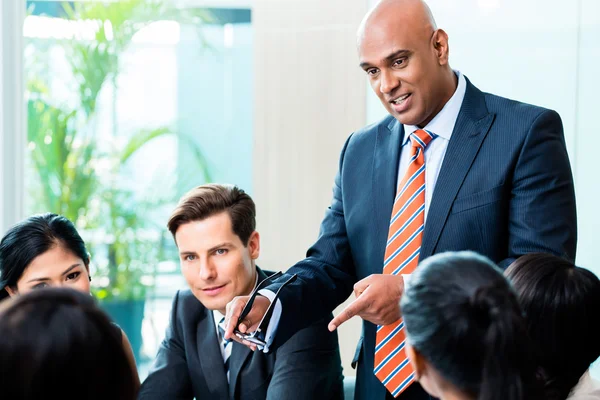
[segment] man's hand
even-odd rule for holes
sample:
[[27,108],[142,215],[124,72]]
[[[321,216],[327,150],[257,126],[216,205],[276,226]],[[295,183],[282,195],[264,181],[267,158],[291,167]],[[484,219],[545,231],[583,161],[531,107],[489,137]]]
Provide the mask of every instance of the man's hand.
[[245,345],[254,351],[257,347],[256,345],[240,338],[233,331],[237,327],[240,332],[245,333],[254,332],[258,327],[260,322],[268,309],[270,302],[268,298],[260,295],[256,295],[255,299],[250,312],[238,326],[237,323],[240,315],[250,296],[240,296],[236,297],[226,305],[225,328],[224,339],[231,339]]
[[357,315],[363,319],[378,325],[388,325],[396,321],[401,317],[400,306],[400,299],[404,289],[404,278],[400,275],[378,274],[373,274],[358,282],[354,286],[354,292],[356,299],[351,303],[338,315],[330,322],[328,327],[330,331],[333,331],[343,323]]

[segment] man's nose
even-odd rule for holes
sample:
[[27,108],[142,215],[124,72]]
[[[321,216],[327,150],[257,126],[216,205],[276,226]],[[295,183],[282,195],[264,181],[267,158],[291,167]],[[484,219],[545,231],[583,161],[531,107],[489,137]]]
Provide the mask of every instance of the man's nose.
[[199,277],[204,280],[211,280],[215,278],[216,276],[216,269],[209,260],[202,260],[200,263]]
[[399,86],[400,82],[399,80],[392,72],[383,70],[385,71],[381,71],[380,78],[380,91],[385,94],[390,94],[395,89]]

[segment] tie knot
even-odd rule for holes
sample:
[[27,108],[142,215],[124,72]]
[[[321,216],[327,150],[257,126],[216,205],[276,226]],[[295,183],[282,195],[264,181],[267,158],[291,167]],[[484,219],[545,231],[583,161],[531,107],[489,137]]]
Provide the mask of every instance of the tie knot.
[[420,147],[424,149],[437,135],[431,132],[421,129],[415,131],[410,135],[410,139],[413,147]]

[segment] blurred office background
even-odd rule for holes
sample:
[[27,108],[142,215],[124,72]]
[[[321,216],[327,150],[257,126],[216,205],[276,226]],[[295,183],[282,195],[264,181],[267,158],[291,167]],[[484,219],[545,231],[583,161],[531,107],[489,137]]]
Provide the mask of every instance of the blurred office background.
[[[164,223],[180,194],[204,182],[226,182],[238,184],[253,196],[258,206],[258,228],[262,237],[261,268],[284,270],[303,257],[308,246],[316,239],[321,219],[329,202],[340,149],[345,139],[354,130],[385,116],[385,111],[368,87],[365,76],[357,64],[355,33],[360,20],[375,0],[151,0],[77,1],[13,0],[0,2],[0,228],[3,233],[9,225],[34,212],[50,211],[64,214],[76,222],[92,254],[94,294],[126,331],[132,342],[143,379],[164,334],[173,294],[186,286],[179,272],[176,250]],[[596,0],[429,0],[437,22],[450,36],[451,66],[464,72],[479,89],[557,110],[562,118],[576,184],[579,225],[578,264],[600,274],[600,264],[593,250],[600,242],[600,214],[595,209],[600,190],[595,163],[600,145],[596,112],[600,82],[596,76],[600,62],[600,3]],[[358,318],[339,328],[345,375],[355,375],[349,364],[361,330]],[[600,378],[599,365],[592,372]]]

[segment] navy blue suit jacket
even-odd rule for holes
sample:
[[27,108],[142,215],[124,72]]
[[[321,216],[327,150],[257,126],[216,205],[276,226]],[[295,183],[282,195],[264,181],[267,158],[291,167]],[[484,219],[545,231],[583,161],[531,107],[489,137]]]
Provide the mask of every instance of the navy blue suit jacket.
[[[229,362],[230,379],[228,384],[212,311],[205,308],[190,290],[182,290],[175,295],[169,324],[165,338],[161,344],[154,364],[140,389],[138,400],[218,400],[271,400],[288,399],[295,400],[316,399],[343,400],[343,377],[337,335],[329,332],[326,327],[332,315],[297,332],[283,345],[268,353],[253,352],[245,346],[234,342]],[[259,281],[264,279],[273,272],[258,269]]]
[[[445,156],[434,191],[425,225],[420,260],[433,254],[447,251],[472,250],[485,255],[504,268],[518,256],[531,252],[548,252],[574,260],[576,247],[576,212],[573,180],[565,143],[561,119],[556,112],[481,92],[467,80],[467,90]],[[390,116],[380,122],[353,133],[343,147],[333,190],[333,200],[323,219],[318,240],[307,252],[307,257],[289,270],[288,274],[298,273],[299,279],[281,291],[283,311],[274,345],[283,342],[295,331],[311,322],[324,317],[351,295],[354,283],[372,274],[382,273],[383,260],[396,185],[401,145],[404,134],[403,125]],[[375,325],[364,321],[362,343],[357,352],[358,366],[356,399],[385,399],[385,389],[373,374],[373,356],[375,344]],[[279,282],[269,288],[276,291]]]

